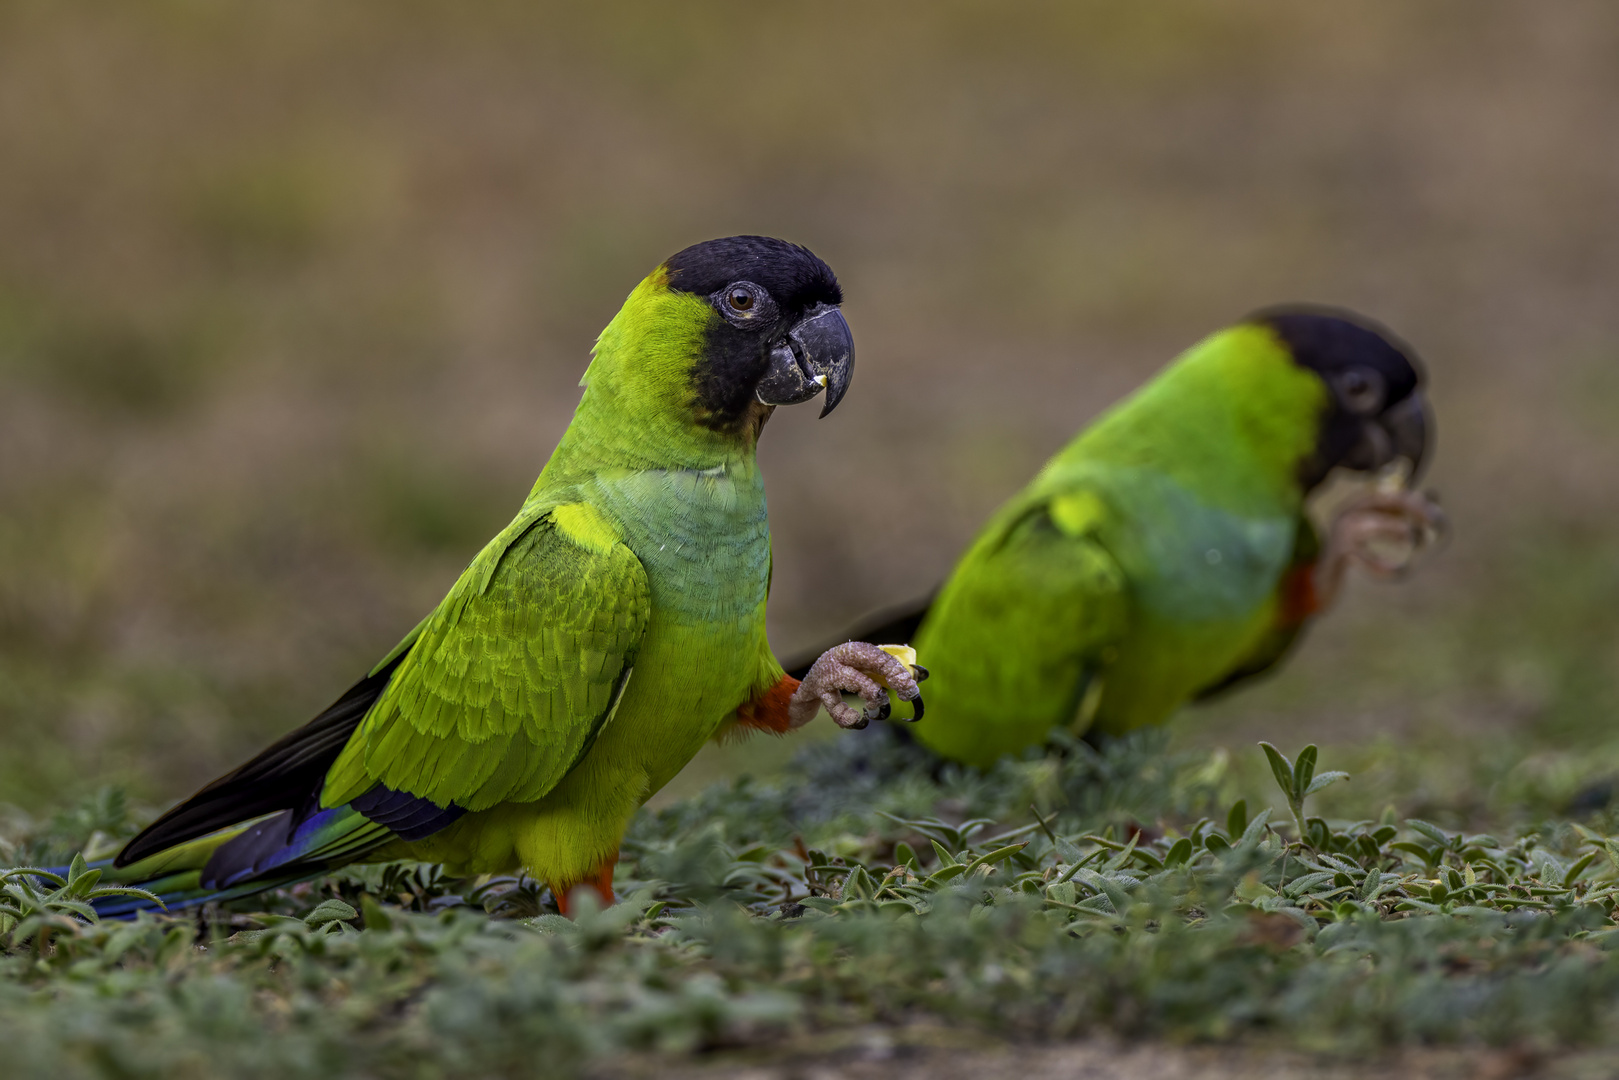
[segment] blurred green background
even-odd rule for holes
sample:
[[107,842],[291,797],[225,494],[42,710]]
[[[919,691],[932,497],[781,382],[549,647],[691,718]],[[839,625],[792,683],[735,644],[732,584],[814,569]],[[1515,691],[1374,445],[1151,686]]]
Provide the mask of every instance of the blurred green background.
[[[1346,798],[1384,791],[1407,811],[1469,817],[1526,801],[1552,805],[1619,765],[1619,8],[1607,3],[1379,2],[936,3],[753,5],[698,3],[161,2],[112,4],[0,1],[0,802],[44,808],[114,780],[153,803],[179,797],[329,702],[410,628],[517,506],[571,414],[590,343],[634,283],[665,255],[708,236],[763,231],[811,245],[844,280],[861,362],[854,391],[832,419],[786,410],[763,440],[776,547],[771,639],[786,654],[938,581],[979,522],[1085,421],[1204,333],[1276,300],[1334,301],[1380,317],[1414,342],[1430,364],[1441,425],[1434,483],[1456,521],[1456,541],[1404,586],[1358,583],[1279,679],[1177,722],[1178,742],[1250,753],[1253,739],[1324,742],[1323,766],[1359,770]],[[775,767],[786,744],[763,740],[704,756],[677,789],[726,769]]]

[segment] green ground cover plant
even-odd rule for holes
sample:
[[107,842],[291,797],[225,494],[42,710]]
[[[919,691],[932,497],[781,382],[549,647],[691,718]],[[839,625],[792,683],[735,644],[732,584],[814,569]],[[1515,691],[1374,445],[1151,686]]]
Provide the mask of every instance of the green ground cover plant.
[[92,916],[99,875],[78,853],[65,874],[29,869],[77,847],[102,856],[133,829],[132,812],[111,792],[46,822],[12,821],[0,881],[0,1043],[22,1076],[427,1076],[569,1074],[633,1053],[705,1055],[876,1023],[902,1031],[944,1025],[985,1037],[1044,1040],[1092,1034],[1201,1040],[1264,1039],[1337,1054],[1432,1042],[1529,1046],[1539,1053],[1607,1042],[1614,1031],[1619,840],[1604,829],[1555,819],[1500,835],[1458,832],[1388,812],[1351,822],[1310,815],[1310,798],[1345,774],[1318,770],[1315,746],[1289,757],[1262,743],[1288,812],[1250,811],[1247,798],[1221,806],[1222,761],[1179,751],[1153,733],[1094,748],[1075,742],[980,774],[938,765],[888,736],[810,747],[781,780],[726,782],[638,821],[625,846],[619,904],[564,920],[543,887],[523,878],[454,880],[425,865],[366,866],[219,908],[112,923]]

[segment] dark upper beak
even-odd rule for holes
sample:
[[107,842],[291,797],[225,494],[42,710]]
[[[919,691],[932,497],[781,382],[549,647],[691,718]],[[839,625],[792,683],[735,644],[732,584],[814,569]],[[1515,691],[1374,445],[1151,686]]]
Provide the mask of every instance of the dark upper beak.
[[1416,390],[1408,397],[1382,414],[1378,422],[1388,436],[1392,453],[1391,458],[1406,458],[1411,464],[1409,482],[1413,483],[1420,478],[1428,454],[1433,428],[1433,420],[1428,403],[1420,390]]
[[760,402],[769,405],[793,405],[809,400],[825,388],[827,395],[821,417],[828,415],[842,399],[852,379],[854,348],[850,327],[837,307],[823,303],[818,305],[792,326],[770,353],[770,365],[755,391]]

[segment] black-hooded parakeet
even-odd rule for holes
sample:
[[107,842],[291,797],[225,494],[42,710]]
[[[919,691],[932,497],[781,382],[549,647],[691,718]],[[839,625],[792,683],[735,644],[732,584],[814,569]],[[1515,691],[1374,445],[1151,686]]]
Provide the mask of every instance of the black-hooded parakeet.
[[[459,874],[521,871],[550,884],[562,904],[574,884],[589,883],[608,899],[620,837],[634,812],[716,734],[733,725],[784,731],[809,721],[824,704],[842,726],[862,726],[862,713],[839,699],[844,690],[887,708],[886,689],[914,699],[917,686],[906,666],[870,644],[849,643],[823,655],[801,683],[783,673],[765,638],[772,549],[755,443],[774,408],[825,395],[825,416],[849,387],[854,355],[839,285],[827,265],[804,248],[770,238],[741,236],[694,245],[666,260],[638,285],[596,342],[576,414],[514,520],[479,552],[439,606],[364,678],[320,716],[159,818],[119,853],[103,880],[142,884],[175,907],[250,893],[355,861],[403,858],[443,863]],[[125,914],[150,902],[128,897],[103,903],[106,914]]]
[[919,609],[904,610],[868,628],[881,638],[911,642],[932,676],[926,719],[908,731],[945,758],[979,766],[1045,739],[1058,725],[1080,733],[1116,734],[1165,721],[1182,705],[1270,668],[1284,655],[1308,620],[1328,602],[1350,560],[1387,573],[1443,525],[1436,504],[1412,490],[1384,488],[1350,503],[1321,539],[1306,511],[1306,499],[1335,468],[1373,474],[1403,459],[1413,477],[1429,449],[1431,425],[1418,360],[1393,334],[1345,311],[1292,308],[1265,311],[1203,340],[1077,436],[985,525],[937,594]]

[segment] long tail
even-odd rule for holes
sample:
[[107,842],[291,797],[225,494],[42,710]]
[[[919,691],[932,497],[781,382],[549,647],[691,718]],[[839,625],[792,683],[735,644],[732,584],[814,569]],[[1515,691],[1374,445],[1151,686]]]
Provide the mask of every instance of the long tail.
[[[327,770],[387,683],[415,636],[414,631],[396,652],[309,723],[292,732],[231,773],[215,781],[153,822],[114,859],[98,863],[105,884],[136,886],[156,894],[170,911],[243,896],[311,878],[364,857],[395,838],[418,839],[453,821],[462,811],[379,787],[344,806],[320,809],[319,797]],[[103,917],[127,917],[158,906],[140,897],[109,897],[94,906]]]
[[176,911],[207,903],[228,900],[313,878],[361,858],[395,838],[395,832],[347,805],[318,812],[296,823],[290,811],[273,814],[176,845],[119,868],[111,858],[90,865],[101,870],[103,884],[137,886],[160,897],[161,905],[142,897],[112,896],[93,904],[102,918],[130,918],[142,911]]

